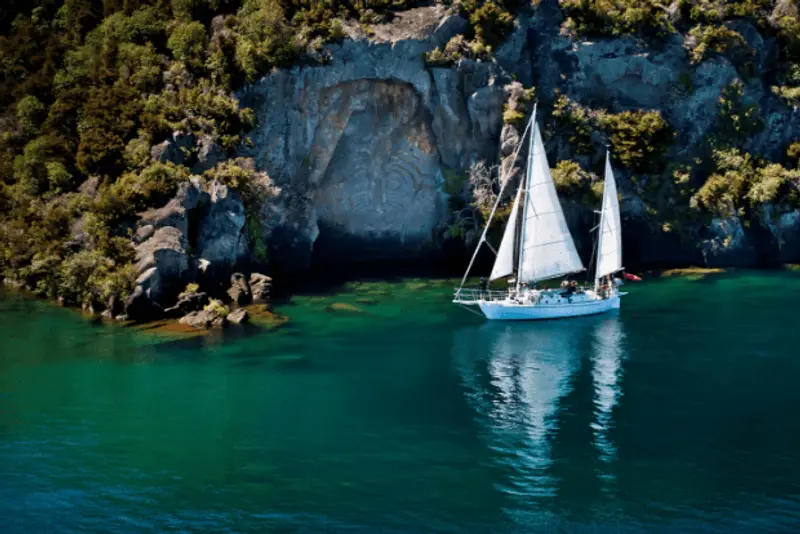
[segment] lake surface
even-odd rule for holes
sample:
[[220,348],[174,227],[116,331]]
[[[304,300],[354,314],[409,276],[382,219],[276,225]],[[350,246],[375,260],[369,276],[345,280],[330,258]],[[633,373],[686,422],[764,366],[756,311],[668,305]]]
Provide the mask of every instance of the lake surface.
[[800,532],[800,272],[741,272],[697,278],[665,278],[629,285],[622,309],[609,315],[544,323],[489,323],[450,304],[451,280],[350,284],[334,295],[297,297],[279,311],[292,317],[290,325],[276,332],[166,342],[131,331],[92,325],[75,313],[17,296],[0,296],[0,532],[725,532]]

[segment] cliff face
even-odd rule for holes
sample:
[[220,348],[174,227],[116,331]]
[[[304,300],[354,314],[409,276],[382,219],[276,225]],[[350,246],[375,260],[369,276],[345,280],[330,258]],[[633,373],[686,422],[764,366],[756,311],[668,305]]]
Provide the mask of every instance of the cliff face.
[[[800,114],[778,101],[769,89],[768,75],[743,79],[731,61],[720,55],[695,66],[690,63],[683,38],[676,36],[654,48],[631,38],[580,40],[559,34],[562,15],[555,2],[544,2],[533,16],[519,16],[514,32],[496,52],[496,62],[461,60],[451,67],[426,67],[423,54],[443,45],[464,28],[466,22],[437,8],[419,8],[410,12],[425,22],[394,37],[388,24],[373,39],[357,38],[329,47],[330,64],[275,72],[240,93],[241,104],[255,109],[260,125],[250,134],[254,145],[241,151],[270,175],[283,192],[263,219],[273,261],[297,267],[308,266],[311,260],[348,262],[413,257],[435,249],[436,229],[451,216],[444,184],[449,173],[464,173],[476,162],[494,163],[513,149],[519,130],[503,127],[503,107],[509,93],[505,88],[513,79],[535,86],[541,99],[539,123],[546,130],[551,119],[548,106],[556,89],[578,102],[621,109],[658,109],[677,133],[667,159],[688,161],[700,154],[702,142],[714,129],[722,90],[736,80],[744,83],[744,99],[759,104],[766,128],[746,140],[745,150],[778,160],[789,143],[800,135]],[[747,264],[800,260],[798,212],[782,206],[766,206],[770,214],[768,225],[754,230],[737,216],[698,222],[682,237],[662,230],[660,221],[649,213],[627,169],[617,166],[625,225],[626,263],[638,266],[665,264]],[[755,72],[768,72],[767,61],[775,45],[746,22],[737,26],[755,52]],[[575,205],[566,210],[583,255],[590,255],[591,241],[585,236],[592,224],[591,207]],[[548,143],[551,168],[560,159],[575,158],[590,167],[602,159],[602,146],[591,155],[576,157],[570,144],[552,138]]]
[[431,15],[419,32],[423,39],[404,39],[394,42],[375,42],[363,39],[330,46],[332,60],[327,66],[301,67],[276,73],[241,92],[241,104],[255,110],[260,126],[250,135],[254,145],[241,154],[253,158],[282,189],[282,217],[263,221],[270,231],[268,241],[276,260],[307,267],[313,253],[323,261],[353,261],[389,259],[418,254],[432,245],[435,229],[449,215],[443,184],[447,172],[465,170],[473,161],[496,159],[506,91],[496,81],[502,70],[494,64],[466,62],[456,68],[427,69],[423,54],[447,42],[465,23],[456,17],[442,18],[437,8],[422,8]]

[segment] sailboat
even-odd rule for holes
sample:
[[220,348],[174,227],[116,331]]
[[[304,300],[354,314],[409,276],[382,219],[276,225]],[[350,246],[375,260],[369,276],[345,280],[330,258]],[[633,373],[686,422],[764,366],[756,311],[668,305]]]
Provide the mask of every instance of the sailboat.
[[611,276],[623,270],[620,215],[616,186],[608,150],[606,156],[604,189],[597,242],[597,254],[593,287],[579,287],[565,279],[560,289],[537,289],[538,283],[586,271],[578,254],[562,210],[551,175],[540,132],[536,122],[536,106],[522,139],[530,132],[526,175],[519,186],[489,280],[508,278],[508,291],[488,291],[485,287],[478,290],[463,288],[481,246],[486,242],[487,233],[502,197],[501,190],[453,302],[463,306],[477,306],[486,318],[492,320],[529,320],[573,317],[603,313],[620,307],[620,298],[626,294],[618,290],[623,281]]

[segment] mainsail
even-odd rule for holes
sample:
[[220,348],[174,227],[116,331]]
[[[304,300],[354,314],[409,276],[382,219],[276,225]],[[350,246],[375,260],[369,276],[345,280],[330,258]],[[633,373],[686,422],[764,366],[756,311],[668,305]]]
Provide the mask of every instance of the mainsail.
[[598,254],[595,278],[599,279],[607,275],[612,274],[622,269],[622,257],[621,234],[620,212],[615,181],[609,158],[607,153],[607,158],[605,170],[604,189],[598,246]]
[[490,277],[490,282],[512,274],[514,270],[515,247],[516,243],[515,241],[518,215],[522,185],[520,185],[513,206],[497,255]]
[[523,282],[533,282],[549,279],[584,270],[562,210],[551,175],[541,136],[538,128],[534,122],[529,153],[527,185],[523,220],[521,256],[518,279]]

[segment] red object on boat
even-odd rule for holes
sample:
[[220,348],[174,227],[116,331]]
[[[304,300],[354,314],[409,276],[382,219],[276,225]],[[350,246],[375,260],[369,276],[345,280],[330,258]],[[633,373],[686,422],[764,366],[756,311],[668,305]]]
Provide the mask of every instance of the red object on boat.
[[635,275],[629,273],[625,273],[624,275],[625,279],[635,281],[640,281],[643,280],[639,277]]

